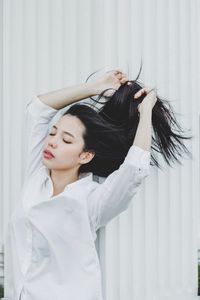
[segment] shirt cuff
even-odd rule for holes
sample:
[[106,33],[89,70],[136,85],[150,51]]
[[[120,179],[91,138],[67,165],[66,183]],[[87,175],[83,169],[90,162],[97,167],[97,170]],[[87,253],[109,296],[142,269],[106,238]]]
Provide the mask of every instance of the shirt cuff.
[[132,145],[129,149],[129,150],[125,158],[124,163],[127,164],[131,164],[136,167],[140,169],[149,169],[150,163],[151,154],[150,151],[143,150],[142,148],[138,147],[139,146]]
[[50,106],[49,106],[40,100],[39,97],[35,96],[36,97],[33,97],[31,101],[26,105],[26,109],[30,111],[29,112],[35,117],[38,117],[42,115],[49,117],[53,117],[59,110],[56,109]]

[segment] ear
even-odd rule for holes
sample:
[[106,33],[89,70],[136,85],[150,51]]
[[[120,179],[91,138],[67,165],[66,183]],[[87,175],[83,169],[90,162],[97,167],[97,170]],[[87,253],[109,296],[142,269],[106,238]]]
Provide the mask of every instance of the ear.
[[85,164],[92,160],[95,155],[95,152],[91,150],[91,151],[82,152],[80,156],[80,162],[81,164]]

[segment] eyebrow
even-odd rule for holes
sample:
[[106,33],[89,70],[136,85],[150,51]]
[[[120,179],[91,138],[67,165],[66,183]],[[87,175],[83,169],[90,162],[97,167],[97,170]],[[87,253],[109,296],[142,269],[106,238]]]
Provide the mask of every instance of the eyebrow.
[[[69,135],[74,138],[75,138],[75,136],[69,132],[65,131],[63,131],[64,133]],[[58,129],[55,125],[51,126],[56,129]]]

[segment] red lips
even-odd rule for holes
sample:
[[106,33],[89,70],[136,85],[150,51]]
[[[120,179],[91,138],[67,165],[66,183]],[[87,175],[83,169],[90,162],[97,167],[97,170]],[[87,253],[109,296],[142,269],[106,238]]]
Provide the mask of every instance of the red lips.
[[48,155],[53,156],[51,157],[55,157],[49,150],[45,149],[44,152],[45,153]]

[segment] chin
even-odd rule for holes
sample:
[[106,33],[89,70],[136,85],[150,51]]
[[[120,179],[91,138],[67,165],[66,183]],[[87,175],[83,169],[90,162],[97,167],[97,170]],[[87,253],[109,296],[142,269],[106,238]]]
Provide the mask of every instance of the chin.
[[47,159],[46,160],[43,156],[42,161],[42,162],[45,166],[49,166],[51,163],[51,161]]

